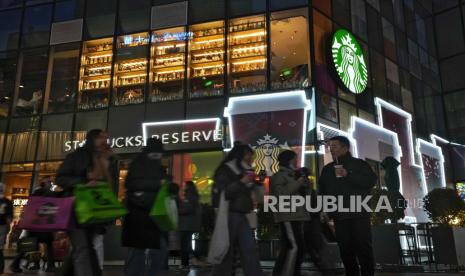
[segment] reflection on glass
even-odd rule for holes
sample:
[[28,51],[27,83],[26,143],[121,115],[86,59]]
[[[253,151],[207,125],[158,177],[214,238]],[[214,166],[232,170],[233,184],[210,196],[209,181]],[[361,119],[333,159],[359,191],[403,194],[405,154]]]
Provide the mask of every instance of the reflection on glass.
[[151,58],[151,84],[150,101],[154,102],[183,99],[184,83],[185,61],[185,56],[186,40],[190,33],[186,33],[184,27],[154,31],[152,37]]
[[223,94],[224,86],[224,47],[225,43],[224,26],[224,21],[217,21],[215,22],[206,23],[191,26],[190,30],[193,34],[189,42],[189,68],[188,68],[190,79],[190,98],[195,98],[213,96],[218,96]]
[[122,105],[143,103],[144,99],[147,68],[147,46],[149,41],[149,37],[148,33],[140,33],[138,34],[127,35],[118,37],[117,42],[117,48],[116,61],[114,67],[114,75],[113,84],[114,88],[113,101],[113,105]]
[[0,54],[0,117],[8,117],[9,108],[13,91],[14,93],[14,82],[16,74],[16,67],[17,59],[16,55],[12,54],[2,53],[4,54]]
[[78,108],[81,110],[104,108],[108,106],[109,97],[109,90],[111,78],[111,71],[113,52],[113,40],[110,38],[84,42],[83,49],[83,53],[81,59],[81,63],[79,89]]
[[309,45],[307,13],[307,8],[295,10],[271,13],[271,23],[270,27],[271,33],[271,83],[272,89],[304,88],[310,86],[309,73]]
[[228,42],[229,46],[228,50],[229,56],[229,71],[230,93],[239,93],[263,91],[266,89],[266,29],[264,16],[251,17],[235,19],[230,21]]
[[48,109],[47,110],[48,113],[59,112],[67,112],[73,110],[76,93],[77,73],[79,69],[79,45],[65,45],[63,46],[56,46],[51,52],[51,58],[53,59],[52,78],[50,93],[47,104]]

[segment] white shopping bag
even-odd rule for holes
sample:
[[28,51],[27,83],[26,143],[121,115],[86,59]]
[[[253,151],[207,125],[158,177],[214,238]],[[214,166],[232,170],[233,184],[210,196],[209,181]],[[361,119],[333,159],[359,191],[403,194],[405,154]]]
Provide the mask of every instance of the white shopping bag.
[[225,198],[224,191],[222,191],[220,197],[219,209],[216,218],[215,226],[211,240],[208,255],[208,261],[212,264],[220,264],[228,252],[230,244],[229,241],[228,217],[229,209],[229,202]]

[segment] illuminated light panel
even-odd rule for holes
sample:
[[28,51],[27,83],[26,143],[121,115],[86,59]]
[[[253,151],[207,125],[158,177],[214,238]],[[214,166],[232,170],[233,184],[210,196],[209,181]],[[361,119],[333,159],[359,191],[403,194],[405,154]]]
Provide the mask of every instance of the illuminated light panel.
[[[416,154],[417,152],[419,158],[419,162],[422,168],[422,184],[425,194],[429,193],[427,186],[426,177],[424,171],[424,166],[421,154],[423,153],[428,156],[435,157],[439,156],[440,175],[441,183],[441,187],[446,187],[445,172],[444,164],[445,160],[442,151],[442,149],[438,146],[432,143],[419,138],[417,138],[416,149]],[[437,155],[438,156],[434,156],[426,154],[426,152],[421,150],[424,147],[429,147],[435,151],[436,151]]]
[[192,55],[197,57],[200,56],[208,56],[217,54],[221,54],[225,52],[223,51],[218,51],[214,52],[205,53],[197,54],[192,54]]
[[254,63],[265,62],[266,60],[264,57],[263,59],[259,59],[247,61],[234,62],[232,63],[233,65],[248,64]]
[[258,36],[262,36],[266,34],[266,31],[261,31],[257,32],[248,34],[236,35],[231,35],[232,37],[236,39],[243,38]]
[[[402,155],[402,150],[398,138],[397,133],[384,128],[384,127],[375,124],[352,115],[351,120],[351,127],[349,130],[350,137],[356,142],[357,142],[356,138],[354,138],[355,131],[355,127],[357,123],[362,125],[366,127],[383,133],[393,138],[393,144],[392,144],[394,151],[394,156],[393,156],[396,160],[400,162]],[[398,170],[400,185],[400,194],[403,190],[402,183],[402,169],[399,165]],[[358,152],[358,148],[357,143],[355,143],[355,151],[357,152],[357,156],[360,157]]]
[[92,71],[104,69],[111,69],[111,65],[107,65],[109,66],[94,67],[88,68],[89,71]]
[[434,145],[438,145],[437,144],[438,141],[445,144],[450,144],[451,142],[441,137],[434,134],[432,134],[431,133],[430,138]]
[[381,127],[385,127],[383,125],[382,108],[385,108],[406,118],[407,120],[407,128],[409,144],[410,158],[410,165],[422,169],[421,165],[416,163],[415,159],[414,148],[414,144],[413,146],[414,141],[412,131],[412,115],[409,113],[400,108],[377,97],[375,99],[375,105],[377,109],[378,117],[379,118],[378,123]]
[[[229,129],[232,146],[234,144],[235,140],[232,123],[232,115],[279,111],[289,110],[289,106],[286,103],[286,99],[290,100],[294,98],[300,100],[299,106],[295,105],[292,109],[304,109],[304,115],[302,135],[301,166],[304,166],[307,126],[307,114],[309,110],[311,110],[312,105],[311,101],[307,99],[306,94],[304,90],[295,90],[295,91],[276,93],[265,94],[245,96],[230,97],[228,104],[224,111],[224,116],[228,118],[229,124]],[[237,111],[235,106],[239,103],[245,104],[242,110]],[[277,99],[281,101],[272,101]],[[231,149],[225,149],[226,152]]]
[[[347,132],[341,130],[321,123],[317,123],[317,135],[319,135],[318,139],[321,140],[325,140],[324,133],[321,128],[325,128],[337,133],[339,135],[347,137],[351,143],[352,147],[351,152],[352,150],[352,154],[354,157],[358,157],[358,154],[356,140]],[[319,148],[318,152],[323,155],[325,154],[325,146],[321,145]]]
[[152,126],[170,125],[183,124],[196,123],[211,122],[215,122],[215,130],[220,130],[221,123],[221,119],[219,118],[206,118],[204,119],[181,120],[169,121],[158,122],[154,122],[142,123],[143,144],[146,145],[146,140],[148,139],[147,134],[147,127]]
[[236,48],[231,51],[233,52],[238,52],[250,50],[259,49],[263,49],[267,47],[267,45],[263,45],[259,46],[254,46],[242,48]]
[[209,43],[219,41],[223,41],[225,40],[224,37],[222,38],[214,39],[202,41],[194,41],[194,43],[199,44]]

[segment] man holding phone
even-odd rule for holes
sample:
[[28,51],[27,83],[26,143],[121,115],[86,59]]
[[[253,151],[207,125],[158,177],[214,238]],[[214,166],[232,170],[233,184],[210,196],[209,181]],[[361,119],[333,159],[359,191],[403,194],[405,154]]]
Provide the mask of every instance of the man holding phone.
[[[327,164],[322,171],[319,180],[319,192],[321,195],[342,196],[344,207],[350,207],[350,196],[360,196],[363,198],[369,194],[376,182],[376,176],[367,162],[363,160],[352,157],[350,150],[350,141],[345,136],[337,136],[330,139],[329,144],[330,149],[334,162]],[[327,214],[334,220],[336,233],[336,238],[338,242],[341,257],[346,271],[346,275],[351,276],[359,275],[366,276],[370,276],[374,275],[374,261],[372,245],[370,217],[370,213],[364,212],[337,212]]]

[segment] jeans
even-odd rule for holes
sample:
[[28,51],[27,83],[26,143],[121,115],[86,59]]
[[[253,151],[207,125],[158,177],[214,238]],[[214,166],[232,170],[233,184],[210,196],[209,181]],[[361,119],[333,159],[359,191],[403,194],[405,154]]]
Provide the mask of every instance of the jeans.
[[212,276],[227,276],[231,275],[233,271],[234,251],[238,249],[240,253],[241,264],[245,276],[263,276],[261,268],[256,244],[252,230],[247,219],[246,214],[231,212],[229,214],[229,231],[230,247],[228,252],[224,258],[221,264],[216,265],[213,267]]
[[125,276],[144,276],[142,275],[157,276],[162,272],[166,270],[166,262],[168,255],[167,242],[164,238],[160,238],[160,248],[158,249],[128,248],[128,255],[126,261]]
[[80,228],[76,228],[70,232],[70,236],[72,245],[72,254],[74,274],[76,276],[100,276],[102,272],[99,266],[98,259],[96,252],[93,245],[94,232],[92,230]]
[[343,262],[347,276],[357,276],[361,274],[363,276],[373,276],[375,268],[372,244],[372,237],[370,219],[368,218],[362,218],[358,219],[352,219],[336,220],[335,222],[336,236],[340,251],[341,258]]

